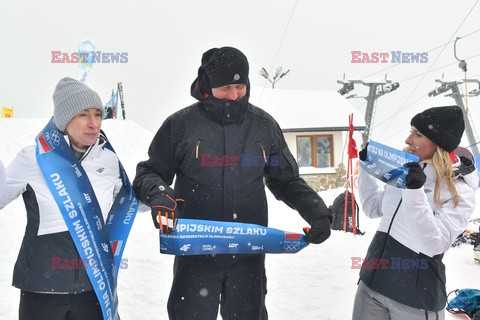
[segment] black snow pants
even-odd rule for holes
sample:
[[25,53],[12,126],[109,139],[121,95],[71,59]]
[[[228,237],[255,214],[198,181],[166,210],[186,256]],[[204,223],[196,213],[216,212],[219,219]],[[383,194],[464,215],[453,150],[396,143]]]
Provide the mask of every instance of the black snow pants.
[[216,257],[207,257],[203,259],[196,257],[188,257],[176,256],[174,266],[174,278],[168,302],[168,312],[170,320],[216,320],[219,306],[223,320],[267,320],[267,312],[265,306],[266,285],[265,262],[265,255],[253,255],[237,257],[226,255],[220,255]]
[[19,313],[19,320],[103,320],[103,315],[98,300],[94,291],[89,291],[78,294],[52,294],[34,293],[21,290]]

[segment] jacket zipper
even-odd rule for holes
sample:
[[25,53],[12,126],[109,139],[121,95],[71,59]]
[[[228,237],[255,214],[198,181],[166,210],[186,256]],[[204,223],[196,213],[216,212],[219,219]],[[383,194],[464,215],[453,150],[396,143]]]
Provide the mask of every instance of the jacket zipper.
[[[394,220],[399,209],[403,199],[401,198],[393,215],[387,232],[387,236],[390,236],[390,231]],[[379,258],[383,257],[386,247],[386,243],[388,239],[387,238],[383,244],[383,245],[381,253],[379,256]],[[374,270],[373,273],[370,284],[372,283],[377,271],[378,270]],[[359,279],[357,284],[359,283],[361,279]]]
[[[78,289],[79,276],[80,262],[80,255],[77,249],[75,250],[76,258],[79,263],[78,267],[74,269],[74,284],[73,288],[74,294],[77,294],[79,292]],[[93,145],[89,147],[83,155],[78,161],[81,163],[92,149],[93,147]]]
[[[78,266],[78,267],[74,269],[74,289],[73,287],[74,294],[77,294],[78,292],[77,290],[78,284],[79,270],[80,266]],[[78,262],[80,258],[78,251],[76,251],[76,258]]]
[[[394,213],[394,215],[393,215],[390,223],[389,226],[387,233],[389,236],[390,232],[392,225],[397,213],[398,213],[399,208],[402,202],[403,198],[401,198]],[[424,162],[422,169],[423,171],[426,166],[426,165]]]
[[261,142],[257,137],[255,140],[255,141],[257,144],[261,149],[263,158],[264,158],[264,162],[266,165],[268,161],[267,160],[266,152],[264,148],[262,143]]
[[201,141],[202,140],[197,140],[197,142],[195,148],[195,158],[198,159],[199,155],[199,148]]

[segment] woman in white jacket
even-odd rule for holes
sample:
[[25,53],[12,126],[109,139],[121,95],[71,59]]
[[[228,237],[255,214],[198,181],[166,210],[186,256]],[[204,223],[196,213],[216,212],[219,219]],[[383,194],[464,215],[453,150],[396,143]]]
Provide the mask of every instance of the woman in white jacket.
[[[27,226],[14,271],[13,285],[21,290],[19,320],[55,320],[79,319],[84,320],[103,319],[102,311],[95,293],[85,270],[87,261],[81,259],[61,212],[48,186],[37,161],[35,148],[33,144],[22,149],[6,170],[0,160],[0,210],[22,194],[27,212]],[[70,78],[63,78],[58,82],[53,96],[55,125],[59,131],[65,134],[65,138],[76,158],[85,171],[98,201],[98,205],[105,219],[116,196],[122,185],[119,168],[119,160],[115,153],[105,147],[107,140],[100,132],[104,111],[102,102],[97,93],[81,82]]]
[[[460,234],[466,229],[468,220],[475,207],[475,191],[478,185],[478,176],[471,159],[455,156],[455,150],[460,142],[464,129],[463,111],[456,106],[429,108],[411,119],[411,134],[406,139],[406,151],[419,156],[419,162],[406,164],[410,169],[406,179],[406,188],[402,189],[382,183],[361,168],[359,174],[359,194],[363,209],[366,215],[372,218],[381,218],[379,227],[369,247],[361,273],[354,304],[353,320],[368,319],[444,319],[444,308],[446,303],[445,268],[442,262],[443,255]],[[360,152],[360,160],[365,161],[367,154],[366,148]]]

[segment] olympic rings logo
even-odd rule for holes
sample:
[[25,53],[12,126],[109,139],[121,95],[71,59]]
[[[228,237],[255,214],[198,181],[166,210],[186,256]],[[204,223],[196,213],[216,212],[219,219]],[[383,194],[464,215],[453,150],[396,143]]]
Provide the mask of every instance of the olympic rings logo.
[[51,130],[45,134],[45,137],[49,144],[54,148],[59,146],[60,144],[60,139],[59,132],[55,130]]
[[288,252],[298,251],[300,247],[298,246],[300,245],[292,244],[285,244],[284,246],[284,250]]
[[52,142],[55,146],[59,146],[60,144],[60,137],[58,133],[59,133],[59,132],[55,130],[51,130],[53,131],[50,131],[50,137],[52,138],[50,138]]

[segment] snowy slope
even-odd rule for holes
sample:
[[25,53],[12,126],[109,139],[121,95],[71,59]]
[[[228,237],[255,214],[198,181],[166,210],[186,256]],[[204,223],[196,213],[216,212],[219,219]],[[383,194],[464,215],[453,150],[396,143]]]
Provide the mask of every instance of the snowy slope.
[[[311,245],[296,254],[268,255],[266,264],[268,281],[267,306],[270,320],[292,320],[296,319],[313,320],[333,319],[344,320],[350,318],[359,270],[351,269],[353,257],[364,257],[370,241],[378,224],[378,220],[370,220],[361,214],[360,227],[366,234],[358,237],[335,230],[330,239],[322,245]],[[148,212],[138,213],[125,249],[124,258],[128,259],[128,268],[120,271],[119,278],[119,307],[122,320],[134,320],[167,319],[166,306],[172,278],[173,256],[159,254],[158,232],[154,229]],[[26,223],[25,213],[22,199],[18,198],[0,212],[0,232],[2,239],[0,250],[0,299],[2,307],[0,311],[0,319],[18,319],[19,290],[11,286],[12,271],[18,252]],[[106,120],[103,124],[103,128],[132,180],[137,162],[146,159],[148,147],[153,135],[132,121]],[[46,123],[48,119],[0,119],[0,134],[3,138],[0,144],[0,158],[7,166],[22,147],[33,143],[35,135]],[[447,267],[447,291],[468,287],[480,288],[480,264],[474,264],[472,247],[466,245],[449,250],[444,259]],[[305,223],[295,212],[269,194],[270,226],[294,232],[300,232]],[[343,190],[337,189],[320,193],[327,204],[332,204],[333,200]]]

